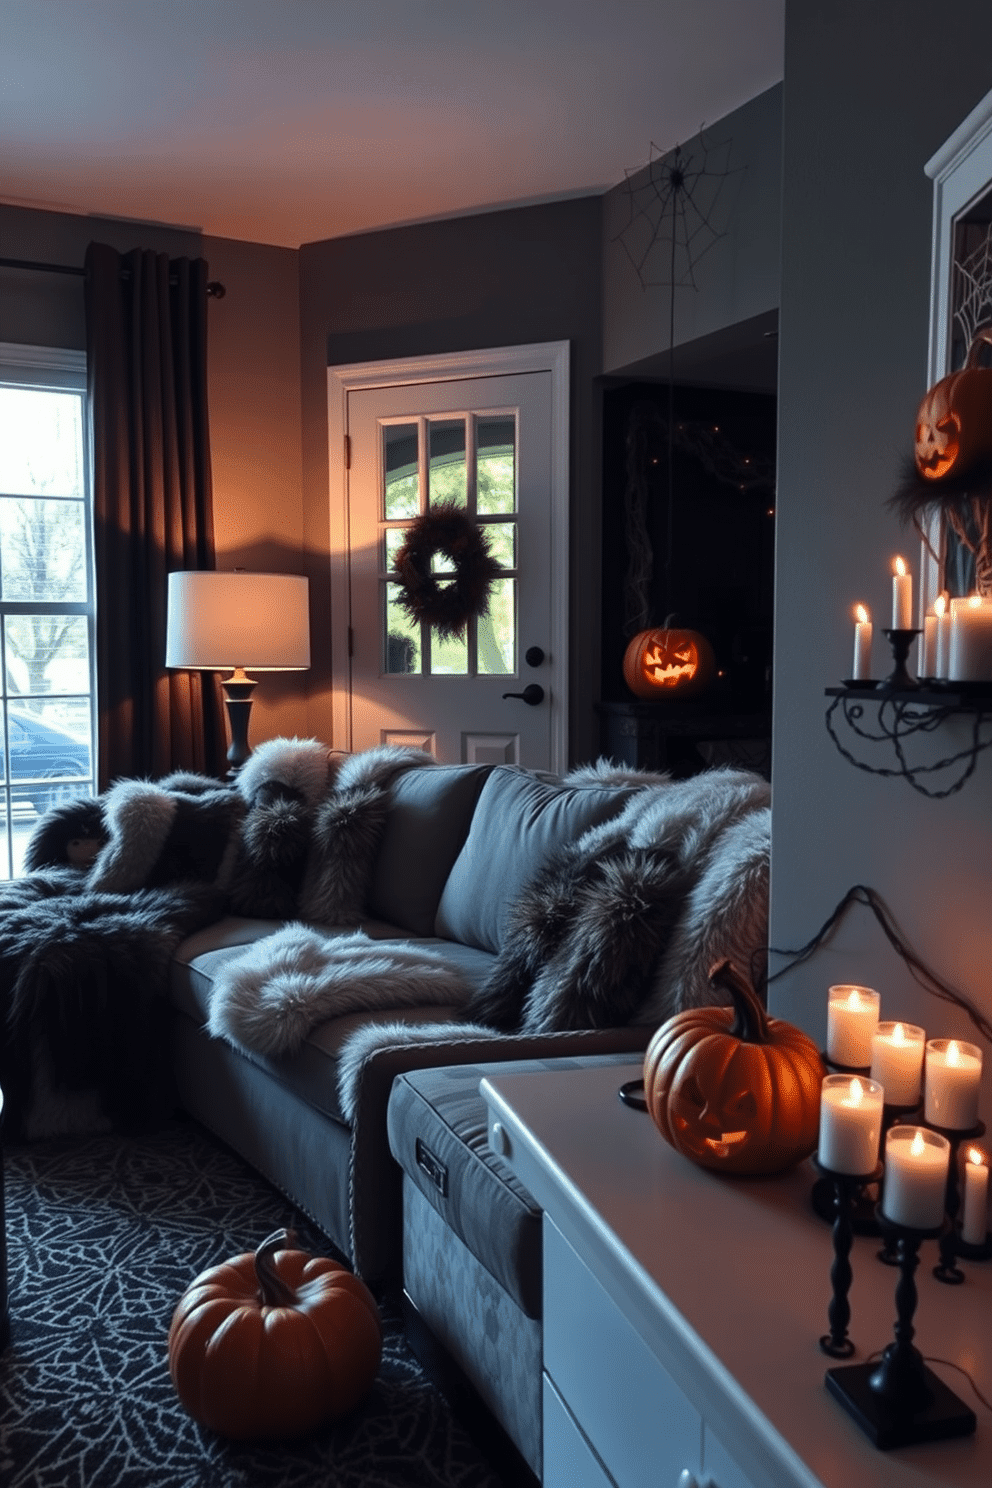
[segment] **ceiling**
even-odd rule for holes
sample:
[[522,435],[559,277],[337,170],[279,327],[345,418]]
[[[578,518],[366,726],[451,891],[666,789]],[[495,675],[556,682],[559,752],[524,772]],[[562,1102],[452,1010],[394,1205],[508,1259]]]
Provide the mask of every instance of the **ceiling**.
[[332,0],[0,0],[0,202],[199,228],[208,234],[287,246],[412,221],[603,191],[648,160],[652,150],[682,142],[782,78],[784,0]]

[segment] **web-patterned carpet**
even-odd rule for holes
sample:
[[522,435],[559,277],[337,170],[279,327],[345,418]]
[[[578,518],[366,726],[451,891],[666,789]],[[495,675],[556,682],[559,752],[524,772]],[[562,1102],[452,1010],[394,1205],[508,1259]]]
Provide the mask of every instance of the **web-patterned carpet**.
[[167,1332],[176,1302],[197,1273],[228,1257],[253,1248],[270,1232],[286,1224],[296,1229],[302,1249],[333,1255],[331,1246],[277,1192],[195,1124],[178,1117],[161,1130],[141,1139],[110,1136],[49,1140],[4,1153],[12,1342],[0,1361],[0,1482],[7,1488],[330,1488],[501,1488],[501,1483],[408,1350],[398,1313],[383,1308],[385,1339],[382,1363],[370,1397],[352,1416],[297,1444],[249,1445],[224,1441],[193,1423],[174,1394],[166,1359]]

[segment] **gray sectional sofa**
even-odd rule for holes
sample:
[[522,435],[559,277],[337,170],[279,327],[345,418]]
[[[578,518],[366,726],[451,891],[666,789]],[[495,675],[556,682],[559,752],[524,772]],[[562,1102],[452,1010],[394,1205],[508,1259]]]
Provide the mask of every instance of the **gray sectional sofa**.
[[[728,953],[749,964],[764,953],[767,921],[768,786],[747,772],[720,770],[682,782],[598,766],[555,782],[512,767],[434,765],[399,770],[388,782],[388,803],[366,885],[360,929],[374,947],[404,946],[437,958],[452,973],[457,992],[429,1000],[429,978],[409,1006],[393,1005],[387,975],[375,1004],[320,1017],[291,1052],[265,1053],[217,1030],[218,985],[248,952],[270,945],[282,922],[230,915],[186,938],[173,957],[171,977],[173,1066],[181,1103],[289,1195],[373,1283],[399,1276],[402,1266],[401,1172],[389,1149],[386,1106],[395,1077],[411,1070],[500,1060],[641,1053],[658,1022],[677,1006],[709,999],[706,973],[715,958]],[[625,1006],[606,1002],[573,1018],[560,1005],[562,989],[581,979],[613,983]],[[621,945],[597,922],[648,884]],[[527,901],[527,885],[556,863],[562,869],[549,888],[552,905]],[[556,913],[569,921],[537,945],[520,907],[538,917],[537,940]],[[354,924],[318,928],[331,945],[354,941]],[[643,954],[653,935],[660,947],[652,965]],[[496,1007],[501,1027],[478,1017]]]

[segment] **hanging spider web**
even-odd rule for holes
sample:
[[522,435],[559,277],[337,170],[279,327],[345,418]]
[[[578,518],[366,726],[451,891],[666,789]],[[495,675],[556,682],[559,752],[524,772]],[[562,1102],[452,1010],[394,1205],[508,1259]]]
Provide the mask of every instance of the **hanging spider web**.
[[979,242],[965,258],[954,262],[953,319],[961,334],[965,353],[972,344],[977,330],[992,319],[992,224],[988,224]]
[[730,166],[732,141],[711,142],[702,130],[689,145],[663,151],[651,142],[649,164],[625,172],[627,220],[612,240],[620,243],[643,287],[698,288],[694,272],[701,259],[727,232],[719,225],[728,182],[744,168]]

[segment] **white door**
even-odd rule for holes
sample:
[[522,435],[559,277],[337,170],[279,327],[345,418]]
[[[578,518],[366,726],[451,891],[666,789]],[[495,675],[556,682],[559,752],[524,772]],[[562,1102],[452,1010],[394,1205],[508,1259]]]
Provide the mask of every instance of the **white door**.
[[[345,476],[349,653],[347,747],[356,750],[384,743],[415,745],[446,762],[517,763],[533,768],[562,769],[564,762],[564,566],[556,546],[566,540],[553,492],[561,467],[554,372],[542,370],[344,388],[343,419],[351,458]],[[436,630],[412,619],[402,606],[392,561],[412,520],[441,500],[454,500],[479,524],[500,567],[487,613],[469,621],[461,638],[441,640]]]

